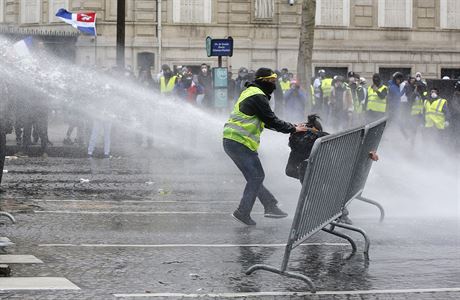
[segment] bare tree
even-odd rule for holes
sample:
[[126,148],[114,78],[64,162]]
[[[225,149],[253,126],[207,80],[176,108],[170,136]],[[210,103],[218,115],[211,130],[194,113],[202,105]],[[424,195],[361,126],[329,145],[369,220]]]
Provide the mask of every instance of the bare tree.
[[[312,75],[312,62],[314,39],[315,16],[316,10],[316,0],[302,0],[301,27],[299,43],[299,47],[297,67],[297,77],[299,82],[301,86],[306,87],[306,92],[308,96],[308,99],[312,99],[311,90],[310,88]],[[306,109],[309,109],[308,105],[306,105]]]

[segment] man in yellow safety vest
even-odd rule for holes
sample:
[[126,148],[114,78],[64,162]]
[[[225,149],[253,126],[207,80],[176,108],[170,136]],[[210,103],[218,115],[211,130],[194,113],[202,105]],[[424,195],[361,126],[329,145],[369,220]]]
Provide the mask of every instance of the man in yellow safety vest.
[[173,73],[168,66],[167,68],[163,70],[163,73],[160,78],[160,90],[161,94],[168,94],[168,95],[172,93],[176,84],[177,76],[173,75]]
[[223,144],[224,150],[243,174],[247,182],[239,207],[233,212],[232,216],[238,221],[246,225],[257,225],[250,215],[257,196],[264,207],[265,211],[264,216],[271,218],[283,218],[288,215],[278,208],[276,199],[271,193],[263,184],[265,174],[257,153],[260,142],[260,137],[262,132],[265,127],[280,132],[288,134],[308,130],[302,125],[298,126],[281,120],[276,116],[270,107],[269,102],[271,95],[276,88],[277,76],[270,68],[259,68],[255,74],[255,78],[240,95],[228,120],[224,127],[223,136]]
[[367,97],[365,102],[366,114],[366,118],[368,122],[371,122],[384,117],[387,111],[387,100],[388,88],[383,84],[379,74],[375,73],[372,79],[372,85],[368,87],[367,93]]
[[450,114],[448,107],[448,103],[446,99],[441,98],[439,95],[439,91],[437,88],[433,87],[429,96],[424,102],[425,129],[429,131],[434,131],[441,134],[443,139],[444,131],[449,125],[448,121]]

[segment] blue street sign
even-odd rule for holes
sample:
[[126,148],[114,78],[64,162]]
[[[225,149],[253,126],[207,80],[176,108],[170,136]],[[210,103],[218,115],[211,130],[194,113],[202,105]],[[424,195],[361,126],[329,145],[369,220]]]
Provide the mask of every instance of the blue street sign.
[[232,56],[233,54],[233,38],[231,37],[226,38],[228,39],[212,39],[209,35],[206,39],[206,48],[208,57],[213,56]]

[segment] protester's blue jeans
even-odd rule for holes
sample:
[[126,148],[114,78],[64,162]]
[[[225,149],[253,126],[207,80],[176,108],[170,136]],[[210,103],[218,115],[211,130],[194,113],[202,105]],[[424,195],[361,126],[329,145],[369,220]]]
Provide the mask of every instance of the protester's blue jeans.
[[238,210],[243,214],[248,215],[251,213],[256,197],[258,197],[265,209],[273,207],[277,205],[277,201],[270,191],[267,190],[263,184],[264,177],[265,177],[264,171],[258,156],[258,153],[251,150],[242,144],[228,139],[223,138],[223,144],[224,150],[243,174],[247,182]]

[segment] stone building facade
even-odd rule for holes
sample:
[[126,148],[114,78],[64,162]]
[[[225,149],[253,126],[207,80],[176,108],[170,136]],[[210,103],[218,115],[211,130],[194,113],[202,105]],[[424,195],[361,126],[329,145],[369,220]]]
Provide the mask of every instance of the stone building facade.
[[[136,69],[146,64],[152,64],[157,71],[162,63],[173,65],[200,65],[203,61],[215,66],[218,59],[206,57],[205,36],[220,38],[230,36],[234,37],[234,56],[224,59],[224,64],[235,70],[244,65],[252,70],[264,65],[278,69],[285,67],[295,71],[297,58],[301,5],[301,0],[295,0],[292,6],[285,0],[126,0],[126,64]],[[370,76],[375,72],[389,74],[398,69],[413,73],[420,70],[425,77],[438,78],[443,75],[460,76],[460,0],[317,0],[316,26],[313,65],[316,69],[323,68],[335,72],[355,71],[365,76]],[[115,64],[116,14],[116,0],[0,0],[0,31],[7,32],[20,30],[24,33],[57,35],[64,32],[76,32],[68,25],[64,24],[53,16],[58,8],[66,8],[71,11],[97,11],[97,43],[94,38],[80,35],[75,43],[75,61],[80,64],[94,64],[110,66]]]

